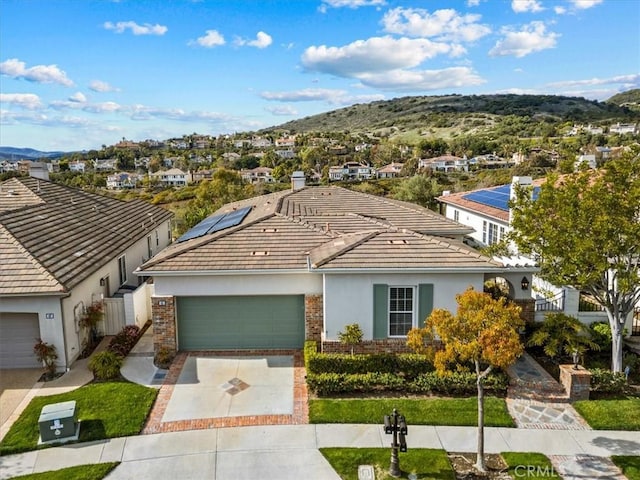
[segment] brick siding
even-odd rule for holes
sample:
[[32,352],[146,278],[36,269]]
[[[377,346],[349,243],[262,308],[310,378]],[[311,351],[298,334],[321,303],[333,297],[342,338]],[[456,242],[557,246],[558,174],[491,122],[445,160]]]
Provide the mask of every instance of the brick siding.
[[175,300],[174,296],[165,296],[163,297],[152,297],[152,312],[153,330],[154,352],[158,352],[162,348],[166,348],[175,353],[177,350],[176,329]]
[[322,293],[317,295],[305,295],[304,304],[305,302],[305,339],[320,342],[321,340],[323,328],[323,297]]

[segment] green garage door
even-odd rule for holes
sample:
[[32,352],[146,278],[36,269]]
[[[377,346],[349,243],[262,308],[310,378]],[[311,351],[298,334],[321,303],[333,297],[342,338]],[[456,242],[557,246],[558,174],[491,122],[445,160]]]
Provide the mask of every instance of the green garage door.
[[183,350],[242,349],[297,349],[303,347],[304,337],[304,295],[292,296],[236,296],[214,297],[178,297],[177,305],[178,349]]

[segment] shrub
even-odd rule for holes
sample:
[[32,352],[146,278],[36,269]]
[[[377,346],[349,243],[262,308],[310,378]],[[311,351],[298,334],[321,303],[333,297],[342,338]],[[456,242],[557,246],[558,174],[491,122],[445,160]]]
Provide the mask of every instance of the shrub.
[[592,339],[596,343],[597,343],[602,351],[610,351],[612,347],[612,337],[611,330],[610,326],[608,322],[593,322],[589,327]]
[[306,356],[307,362],[307,371],[311,373],[335,373],[348,374],[383,373],[391,373],[409,378],[414,378],[420,374],[429,372],[434,370],[433,366],[426,356],[418,354],[392,354],[383,353],[379,354],[357,354],[352,356],[343,354],[318,354]]
[[354,353],[354,346],[361,343],[364,335],[362,330],[358,323],[354,323],[345,326],[344,332],[339,332],[338,335],[339,341],[344,344],[349,345],[351,349],[351,355],[355,354]]
[[112,338],[107,348],[110,351],[124,357],[128,354],[135,345],[140,335],[140,330],[138,326],[134,325],[127,325]]
[[607,369],[594,368],[590,370],[591,374],[591,391],[595,392],[610,393],[621,393],[625,391],[626,387],[626,379],[624,373],[620,372],[613,372]]
[[[425,374],[421,375],[408,385],[409,390],[414,393],[424,394],[465,395],[477,394],[476,376],[475,373],[467,372],[452,372],[446,375],[439,375],[435,372]],[[490,391],[497,394],[502,394],[506,392],[509,382],[508,376],[501,372],[494,372],[485,377],[484,384],[485,391]]]
[[312,356],[317,355],[317,342],[311,340],[307,340],[304,344],[304,358],[305,368],[309,369],[309,363]]
[[33,349],[38,361],[44,365],[46,376],[49,378],[53,378],[56,370],[56,361],[58,358],[55,345],[52,345],[45,342],[39,337]]
[[88,366],[98,380],[108,380],[118,378],[120,374],[120,369],[123,363],[123,357],[111,351],[105,350],[94,355],[90,360]]
[[384,373],[347,374],[335,373],[321,373],[307,375],[307,384],[311,390],[320,396],[340,394],[359,393],[369,393],[377,391],[397,391],[403,389],[405,383],[403,378],[396,375]]
[[175,358],[176,352],[166,347],[161,347],[156,354],[154,358],[154,364],[158,367],[164,369],[168,369]]

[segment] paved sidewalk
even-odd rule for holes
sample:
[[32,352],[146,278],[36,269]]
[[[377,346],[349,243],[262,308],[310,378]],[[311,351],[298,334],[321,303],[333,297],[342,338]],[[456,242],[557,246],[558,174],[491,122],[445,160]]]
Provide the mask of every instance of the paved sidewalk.
[[[287,425],[223,428],[166,433],[113,439],[105,441],[64,446],[15,455],[0,457],[0,479],[7,479],[17,475],[54,470],[74,465],[115,461],[122,462],[108,478],[112,480],[135,478],[139,480],[155,480],[168,478],[193,479],[211,478],[219,480],[269,478],[284,480],[306,478],[334,480],[338,477],[317,449],[324,447],[388,447],[390,439],[379,425]],[[617,478],[619,471],[610,468],[607,472],[608,477],[593,477],[589,472],[594,469],[603,469],[607,462],[601,458],[613,455],[640,455],[640,439],[637,432],[597,431],[561,431],[500,428],[485,428],[486,453],[497,453],[507,451],[540,452],[550,456],[563,456],[565,465],[577,458],[577,462],[564,469],[579,478]],[[476,428],[470,427],[410,426],[407,441],[409,448],[434,448],[457,452],[474,452],[476,445]],[[590,458],[589,462],[580,462],[579,458]]]

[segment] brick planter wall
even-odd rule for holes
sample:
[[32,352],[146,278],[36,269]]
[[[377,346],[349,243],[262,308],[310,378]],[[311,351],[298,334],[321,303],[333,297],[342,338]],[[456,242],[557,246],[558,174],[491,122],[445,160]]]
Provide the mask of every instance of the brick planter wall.
[[521,317],[527,324],[535,321],[535,299],[515,299],[512,301],[522,308]]
[[174,353],[177,351],[176,330],[175,303],[175,298],[172,296],[164,297],[152,297],[152,312],[153,330],[154,352],[157,353],[160,348],[166,348]]
[[305,302],[305,339],[320,342],[321,340],[323,328],[323,297],[322,293],[317,295],[305,295],[304,304]]
[[572,402],[580,400],[588,400],[590,392],[591,374],[588,370],[581,366],[576,370],[573,365],[560,365],[560,383],[564,386],[565,390],[569,397],[569,401]]

